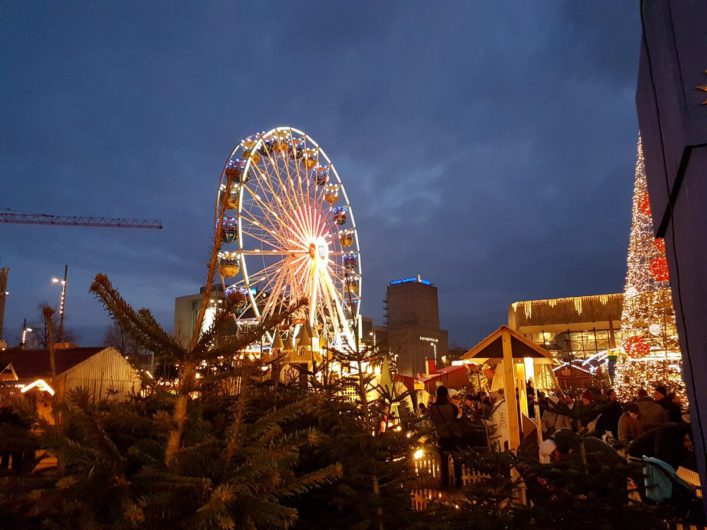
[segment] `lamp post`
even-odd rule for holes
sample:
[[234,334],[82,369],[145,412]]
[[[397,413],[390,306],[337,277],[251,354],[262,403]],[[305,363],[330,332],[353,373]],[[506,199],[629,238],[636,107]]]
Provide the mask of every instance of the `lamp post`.
[[439,339],[433,337],[421,336],[419,337],[420,341],[428,342],[432,347],[433,348],[435,365],[437,364],[437,344],[439,340]]
[[65,310],[66,298],[68,269],[68,265],[65,265],[63,280],[56,277],[52,278],[52,283],[57,284],[61,284],[62,287],[60,296],[59,311],[59,327],[58,336],[59,342],[63,342],[63,327]]

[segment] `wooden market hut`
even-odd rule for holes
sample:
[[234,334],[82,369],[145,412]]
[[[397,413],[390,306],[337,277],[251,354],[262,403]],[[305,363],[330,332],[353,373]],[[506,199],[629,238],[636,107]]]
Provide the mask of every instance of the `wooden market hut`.
[[526,390],[526,382],[528,378],[535,380],[535,373],[546,375],[553,372],[545,368],[551,367],[554,361],[550,352],[535,344],[519,333],[503,325],[461,356],[461,360],[481,362],[486,359],[500,359],[496,372],[502,374],[503,385],[508,415],[510,442],[510,449],[514,451],[519,447],[521,438],[521,425],[522,415],[528,416],[528,408]]
[[18,388],[22,391],[37,386],[41,389],[51,389],[51,393],[62,395],[75,388],[86,388],[93,399],[126,400],[131,393],[138,393],[142,388],[140,375],[118,350],[111,347],[68,347],[55,349],[56,369],[56,378],[52,388],[49,350],[35,350],[13,349],[0,352],[0,385]]

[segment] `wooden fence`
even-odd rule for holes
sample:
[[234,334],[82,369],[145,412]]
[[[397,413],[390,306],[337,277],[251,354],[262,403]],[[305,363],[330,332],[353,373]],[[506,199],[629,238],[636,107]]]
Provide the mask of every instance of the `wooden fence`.
[[[413,508],[417,511],[421,511],[427,508],[430,501],[434,500],[443,501],[449,496],[440,488],[441,484],[441,461],[437,450],[430,450],[421,457],[413,460],[415,472],[419,480],[420,487],[414,489],[411,495],[411,500]],[[489,477],[488,475],[469,469],[464,465],[462,465],[462,482],[464,486],[474,483]],[[454,479],[453,460],[449,458],[449,467],[450,487]]]

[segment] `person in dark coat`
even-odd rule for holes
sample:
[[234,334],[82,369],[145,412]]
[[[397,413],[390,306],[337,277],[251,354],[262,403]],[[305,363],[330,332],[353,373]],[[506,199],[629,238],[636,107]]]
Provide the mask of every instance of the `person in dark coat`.
[[668,422],[668,415],[665,409],[648,396],[647,390],[641,389],[638,393],[638,398],[636,402],[640,409],[641,423],[643,429],[645,430],[652,427],[658,426],[664,423]]
[[543,454],[547,454],[551,459],[566,459],[570,457],[579,457],[581,451],[580,446],[583,442],[588,465],[615,465],[625,462],[617,452],[607,444],[595,437],[591,436],[582,437],[582,436],[569,429],[563,429],[556,432],[548,439],[554,442],[556,453],[552,451],[548,451],[547,446],[541,448]]
[[673,396],[669,394],[665,385],[657,385],[654,390],[654,401],[663,407],[666,411],[670,422],[677,423],[682,422],[682,413],[680,405],[679,405],[673,401]]
[[[434,404],[429,407],[429,415],[434,425],[437,435],[440,458],[442,488],[445,489],[449,488],[450,481],[449,472],[449,460],[459,444],[459,439],[456,432],[459,412],[458,408],[449,402],[447,386],[438,386],[436,393],[436,400]],[[462,486],[461,467],[461,461],[454,459],[453,466],[454,464],[455,485],[458,489]]]
[[620,418],[623,412],[623,409],[617,398],[616,392],[612,389],[606,392],[607,401],[596,424],[596,436],[601,437],[607,432],[611,432],[613,437],[618,438],[618,426]]
[[642,456],[655,457],[668,463],[675,468],[683,464],[687,459],[689,455],[685,442],[685,437],[690,435],[689,426],[682,422],[678,423],[665,423],[641,433],[636,439],[632,440],[627,449],[628,454],[636,458],[641,458]]

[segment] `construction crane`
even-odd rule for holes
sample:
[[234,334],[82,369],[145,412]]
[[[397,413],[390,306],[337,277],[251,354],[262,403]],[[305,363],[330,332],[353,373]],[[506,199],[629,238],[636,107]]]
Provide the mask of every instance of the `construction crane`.
[[31,224],[96,227],[119,228],[164,229],[161,220],[138,219],[128,218],[91,217],[71,216],[61,216],[46,214],[25,213],[9,212],[0,212],[0,223],[11,224]]
[[[29,224],[88,227],[123,228],[164,229],[161,220],[138,219],[128,218],[91,217],[73,216],[60,216],[47,214],[23,213],[8,211],[0,212],[0,223],[9,224]],[[0,273],[0,343],[2,345],[5,302],[8,292],[6,291],[9,268],[1,268]],[[61,321],[60,328],[63,327],[64,306],[66,294],[67,270],[68,266],[65,266],[64,281],[56,280],[62,283],[61,314]]]

